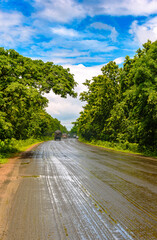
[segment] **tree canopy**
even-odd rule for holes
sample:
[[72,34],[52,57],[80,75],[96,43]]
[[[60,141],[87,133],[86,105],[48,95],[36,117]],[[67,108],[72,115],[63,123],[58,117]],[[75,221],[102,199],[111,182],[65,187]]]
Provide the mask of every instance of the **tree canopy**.
[[51,62],[44,63],[42,60],[33,60],[21,55],[14,50],[5,50],[4,48],[0,48],[0,139],[5,140],[3,139],[9,138],[24,139],[33,136],[43,136],[46,132],[48,134],[57,128],[61,128],[60,122],[56,119],[54,119],[46,113],[45,108],[49,101],[44,97],[44,93],[49,93],[51,90],[62,97],[67,97],[67,94],[75,98],[77,94],[73,91],[76,84],[72,74],[70,74],[69,69],[65,69],[61,66],[55,65]]
[[80,135],[87,140],[98,139],[107,141],[122,142],[127,141],[131,143],[137,143],[141,146],[150,146],[155,149],[157,145],[157,41],[152,43],[149,41],[143,45],[143,49],[138,49],[133,59],[132,59],[127,55],[122,68],[119,68],[114,62],[110,62],[102,68],[102,75],[93,78],[92,81],[87,80],[84,84],[88,87],[88,91],[80,94],[80,99],[87,102],[77,121],[78,129]]

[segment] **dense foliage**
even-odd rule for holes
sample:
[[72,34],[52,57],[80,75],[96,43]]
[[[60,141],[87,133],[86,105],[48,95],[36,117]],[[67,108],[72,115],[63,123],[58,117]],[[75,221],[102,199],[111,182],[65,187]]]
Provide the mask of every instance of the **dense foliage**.
[[72,138],[75,134],[76,137],[78,132],[77,128],[78,128],[76,123],[75,122],[71,123],[74,124],[70,131],[69,130],[69,134]]
[[88,91],[81,93],[80,99],[87,102],[77,121],[78,129],[80,136],[89,141],[95,140],[99,140],[122,143],[126,142],[131,143],[136,143],[141,147],[145,146],[155,150],[157,146],[157,41],[152,43],[149,41],[143,45],[143,49],[138,49],[133,59],[128,56],[126,56],[124,63],[123,68],[118,67],[115,62],[110,62],[102,68],[102,75],[93,78],[91,81],[87,80],[84,84],[88,87]]
[[50,136],[57,129],[66,132],[66,128],[62,126],[58,120],[53,118],[45,111],[48,101],[44,96],[44,93],[48,93],[52,90],[56,94],[60,94],[62,98],[68,95],[75,97],[76,93],[73,90],[76,84],[74,80],[73,75],[69,73],[69,69],[65,69],[61,66],[55,65],[51,62],[44,62],[40,60],[34,60],[22,56],[14,50],[5,50],[4,48],[0,48],[0,137],[1,143],[7,139],[25,139],[34,137],[36,138],[46,136]]

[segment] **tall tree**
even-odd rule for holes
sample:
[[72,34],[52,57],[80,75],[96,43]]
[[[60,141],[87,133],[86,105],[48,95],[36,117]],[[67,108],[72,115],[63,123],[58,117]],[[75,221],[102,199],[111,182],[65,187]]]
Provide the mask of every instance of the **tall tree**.
[[43,61],[39,60],[33,60],[29,58],[24,57],[18,53],[14,50],[5,50],[4,48],[0,48],[0,114],[2,117],[0,121],[0,130],[1,134],[0,138],[3,139],[10,137],[14,137],[18,139],[27,138],[30,133],[30,128],[32,119],[35,113],[40,117],[42,116],[38,113],[41,113],[47,105],[48,101],[43,95],[44,93],[48,93],[52,90],[55,94],[59,94],[62,97],[67,97],[67,94],[71,96],[76,97],[76,93],[74,92],[74,88],[76,85],[72,74],[70,74],[69,69],[65,69],[61,66],[55,65],[51,62],[44,63]]
[[133,143],[137,143],[141,146],[146,146],[156,148],[157,146],[157,40],[153,44],[149,41],[143,45],[143,49],[138,49],[136,54],[132,60],[129,56],[126,56],[122,70],[118,68],[115,63],[111,62],[102,68],[103,75],[100,75],[85,83],[88,87],[88,91],[81,94],[81,99],[87,102],[84,107],[84,111],[82,111],[77,123],[79,132],[84,138],[89,140],[94,139],[101,139],[111,141],[128,141]]
[[119,95],[119,69],[117,65],[113,62],[111,62],[101,69],[103,74],[93,78],[91,82],[87,80],[85,84],[88,88],[88,92],[84,92],[80,95],[80,99],[87,102],[86,106],[84,108],[84,112],[81,112],[81,115],[79,119],[79,131],[82,133],[83,137],[90,139],[94,138],[98,139],[102,138],[102,129],[103,131],[105,121],[107,120],[110,115],[110,112],[113,107],[113,106]]

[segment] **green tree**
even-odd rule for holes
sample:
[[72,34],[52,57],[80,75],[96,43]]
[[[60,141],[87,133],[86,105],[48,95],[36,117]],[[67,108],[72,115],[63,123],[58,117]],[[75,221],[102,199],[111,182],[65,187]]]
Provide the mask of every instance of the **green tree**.
[[114,106],[110,117],[107,121],[104,128],[104,134],[108,133],[110,137],[110,141],[127,141],[131,142],[138,143],[142,146],[151,146],[155,147],[157,143],[157,42],[151,43],[149,40],[144,46],[144,48],[137,51],[137,55],[132,59],[126,56],[123,69],[120,77],[120,81],[121,97],[119,102]]
[[78,128],[77,123],[73,122],[73,126],[70,131],[70,133],[69,131],[70,135],[75,135],[73,134],[77,135],[78,131]]
[[101,69],[103,74],[93,78],[91,82],[87,80],[84,84],[88,87],[88,91],[81,94],[80,93],[80,98],[82,101],[86,101],[87,103],[84,108],[84,112],[81,112],[81,115],[78,121],[78,125],[79,131],[83,137],[89,140],[94,138],[97,139],[101,139],[102,137],[102,129],[103,131],[105,121],[107,120],[110,115],[110,112],[113,107],[114,104],[117,100],[119,96],[119,73],[120,71],[118,67],[114,62],[111,62]]
[[[71,96],[76,97],[76,93],[74,91],[74,87],[76,86],[76,82],[74,80],[73,75],[69,73],[69,69],[64,69],[63,67],[55,65],[51,62],[44,63],[43,61],[39,60],[33,60],[29,58],[24,57],[18,53],[14,50],[5,50],[4,48],[0,48],[0,112],[1,116],[0,125],[0,131],[1,135],[0,138],[3,139],[10,137],[13,137],[17,139],[23,139],[29,137],[31,132],[37,134],[39,128],[44,129],[47,128],[41,128],[42,123],[38,124],[36,120],[36,126],[32,119],[35,118],[35,115],[41,118],[39,122],[43,120],[43,114],[44,116],[45,125],[46,127],[46,120],[48,123],[48,118],[44,110],[47,105],[48,101],[43,95],[44,93],[48,93],[52,90],[55,94],[59,94],[62,97],[67,97],[67,94]],[[31,130],[31,123],[34,130]],[[40,135],[42,131],[41,129],[39,134]]]
[[87,80],[85,84],[89,91],[81,93],[81,100],[87,102],[77,121],[79,133],[86,139],[90,140],[93,139],[99,139],[111,141],[121,141],[125,142],[138,143],[140,147],[144,146],[151,147],[155,150],[157,146],[157,40],[153,44],[149,41],[143,45],[143,49],[138,49],[133,59],[128,56],[126,56],[122,70],[118,68],[115,63],[111,62],[102,68],[102,73],[104,74],[93,78],[92,81]]
[[[136,134],[134,134],[133,139],[136,139],[142,145],[148,145],[152,146],[156,145],[157,141],[157,41],[151,44],[149,40],[148,43],[144,44],[143,54],[138,58],[136,60],[132,68],[132,77],[134,84],[125,94],[125,101],[130,109],[129,113],[129,117],[130,121],[135,122],[133,129]],[[131,102],[131,105],[128,103]]]

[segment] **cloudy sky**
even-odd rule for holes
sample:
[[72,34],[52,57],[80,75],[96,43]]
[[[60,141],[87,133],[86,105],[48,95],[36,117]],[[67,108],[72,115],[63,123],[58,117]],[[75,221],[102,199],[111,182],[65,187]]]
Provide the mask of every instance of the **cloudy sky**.
[[[126,55],[133,57],[137,49],[149,39],[153,41],[157,40],[157,0],[72,0],[0,0],[0,46],[4,47],[7,49],[13,48],[21,54],[34,59],[41,59],[44,61],[51,61],[62,66],[70,68],[71,73],[75,74],[75,79],[79,84],[76,90],[79,94],[84,88],[82,84],[86,79],[90,79],[95,76],[101,73],[101,67],[110,61],[114,60],[121,65]],[[49,98],[49,105],[47,110],[52,116],[58,118],[64,126],[65,125],[70,129],[71,123],[78,117],[81,110],[82,103],[77,99],[73,99],[69,97],[67,99],[63,99],[51,93],[46,96]]]

